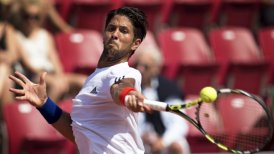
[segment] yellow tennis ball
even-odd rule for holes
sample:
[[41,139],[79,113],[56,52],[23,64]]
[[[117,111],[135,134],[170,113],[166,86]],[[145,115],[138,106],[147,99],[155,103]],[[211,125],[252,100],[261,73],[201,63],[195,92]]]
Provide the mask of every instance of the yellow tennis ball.
[[200,96],[203,101],[209,103],[214,102],[217,98],[217,91],[212,87],[204,87],[200,92]]

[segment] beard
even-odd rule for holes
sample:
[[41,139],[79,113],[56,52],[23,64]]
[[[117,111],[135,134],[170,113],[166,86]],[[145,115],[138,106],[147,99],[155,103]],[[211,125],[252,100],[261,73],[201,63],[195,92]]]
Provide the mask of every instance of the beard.
[[126,56],[127,58],[129,54],[131,54],[130,50],[117,50],[112,48],[112,49],[107,48],[105,47],[103,51],[103,57],[102,57],[105,61],[112,62],[116,62],[121,60],[125,58]]

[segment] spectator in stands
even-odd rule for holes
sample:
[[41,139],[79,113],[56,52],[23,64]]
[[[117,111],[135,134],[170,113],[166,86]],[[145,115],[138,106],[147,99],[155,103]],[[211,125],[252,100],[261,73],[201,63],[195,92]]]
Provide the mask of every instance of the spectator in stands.
[[[50,23],[49,27],[52,27],[58,31],[65,32],[69,32],[73,30],[73,27],[72,27],[60,16],[58,11],[56,10],[53,2],[48,0],[34,0],[32,1],[36,1],[42,4],[45,10],[45,17],[49,22],[46,23]],[[9,18],[10,22],[16,27],[14,28],[20,29],[21,27],[20,23],[21,23],[20,19],[22,19],[18,16],[18,12],[23,8],[20,7],[23,7],[24,3],[25,3],[29,0],[9,0],[12,1],[12,6],[10,9],[11,14]]]
[[[143,141],[146,148],[147,153],[159,153],[186,154],[190,153],[189,147],[187,142],[185,136],[188,130],[188,126],[184,120],[178,116],[167,112],[163,112],[153,111],[153,113],[141,113],[139,119],[140,128]],[[156,46],[145,46],[140,47],[136,54],[135,65],[137,69],[141,72],[142,76],[142,91],[145,97],[151,100],[155,100],[164,102],[169,103],[182,103],[183,94],[180,90],[176,85],[176,84],[160,75],[162,63],[162,56]]]
[[0,110],[4,102],[5,103],[9,102],[12,100],[12,96],[9,91],[8,89],[12,86],[12,81],[11,83],[8,79],[8,75],[14,70],[12,70],[18,58],[17,56],[16,49],[16,43],[15,32],[11,25],[7,22],[9,6],[10,6],[10,1],[6,0],[0,0]]
[[26,75],[35,80],[41,72],[46,71],[48,72],[47,80],[46,81],[49,87],[49,95],[53,100],[58,101],[70,90],[78,91],[84,82],[86,76],[78,74],[72,74],[64,73],[61,62],[60,62],[56,48],[54,42],[53,36],[47,30],[43,28],[43,23],[47,15],[47,8],[42,1],[38,0],[25,0],[20,11],[21,25],[20,31],[18,31],[17,36],[20,56],[22,57],[22,62],[24,69]]

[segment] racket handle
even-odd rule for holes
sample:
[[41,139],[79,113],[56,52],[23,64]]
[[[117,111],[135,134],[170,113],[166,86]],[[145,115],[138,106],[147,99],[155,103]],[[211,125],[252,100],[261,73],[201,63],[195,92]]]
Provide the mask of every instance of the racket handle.
[[[160,111],[166,111],[167,107],[167,104],[163,102],[157,101],[155,101],[144,99],[144,104],[148,106],[153,110]],[[128,94],[126,97],[125,95],[125,105],[128,106],[128,96],[129,98]]]
[[144,104],[149,106],[151,109],[159,111],[166,111],[167,107],[167,103],[156,101],[149,100],[145,99],[144,102]]

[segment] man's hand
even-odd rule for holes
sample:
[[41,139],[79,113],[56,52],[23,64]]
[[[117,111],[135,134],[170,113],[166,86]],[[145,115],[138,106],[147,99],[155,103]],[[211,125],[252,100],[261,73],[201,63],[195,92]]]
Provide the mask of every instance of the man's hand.
[[130,94],[128,96],[127,94],[127,99],[125,103],[127,107],[128,108],[133,111],[136,112],[151,112],[151,111],[150,107],[146,106],[143,102],[144,102],[144,97],[140,92],[136,91],[132,91],[128,93]]
[[9,90],[15,94],[16,96],[15,98],[18,100],[28,101],[34,106],[39,108],[40,107],[43,105],[47,98],[46,85],[45,78],[47,73],[45,72],[42,73],[40,77],[40,81],[39,84],[34,83],[29,80],[26,76],[18,72],[15,72],[15,75],[11,75],[8,77],[23,88],[21,89],[10,88]]

